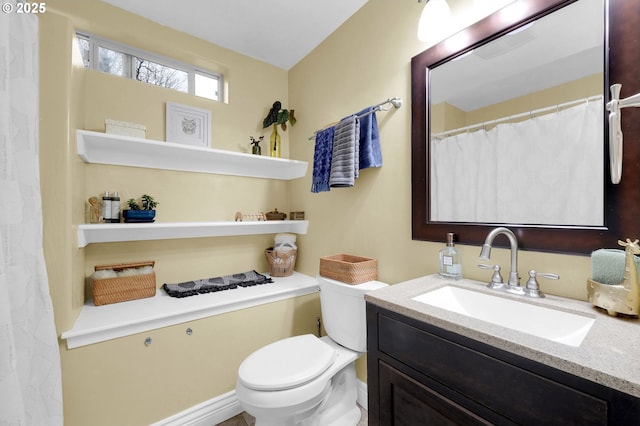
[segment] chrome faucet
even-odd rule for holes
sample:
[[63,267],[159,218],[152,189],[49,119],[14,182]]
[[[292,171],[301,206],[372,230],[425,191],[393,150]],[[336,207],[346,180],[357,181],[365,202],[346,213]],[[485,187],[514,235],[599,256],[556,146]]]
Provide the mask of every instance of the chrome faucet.
[[509,277],[508,285],[506,286],[506,290],[513,293],[524,294],[523,288],[520,285],[520,279],[518,275],[517,266],[518,243],[515,234],[507,228],[503,227],[499,227],[492,230],[487,236],[484,243],[479,257],[485,260],[489,260],[492,246],[494,240],[498,235],[503,234],[508,238],[511,250],[511,269]]

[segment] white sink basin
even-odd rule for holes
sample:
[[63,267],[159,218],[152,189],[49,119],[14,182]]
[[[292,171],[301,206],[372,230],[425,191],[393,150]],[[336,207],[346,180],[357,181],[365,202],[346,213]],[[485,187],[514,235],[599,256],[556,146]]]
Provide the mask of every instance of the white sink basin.
[[580,345],[595,321],[594,318],[567,312],[548,307],[544,307],[462,288],[448,285],[412,298],[423,303],[497,325],[575,347]]

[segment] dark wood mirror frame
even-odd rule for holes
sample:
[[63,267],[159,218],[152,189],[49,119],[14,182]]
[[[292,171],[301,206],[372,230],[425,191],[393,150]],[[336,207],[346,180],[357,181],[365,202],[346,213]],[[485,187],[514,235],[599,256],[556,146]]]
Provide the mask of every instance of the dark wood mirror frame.
[[[412,239],[445,242],[447,232],[455,232],[458,244],[482,245],[489,231],[495,227],[476,224],[429,222],[429,113],[428,73],[430,69],[514,29],[576,1],[572,0],[520,0],[523,12],[517,20],[509,19],[505,14],[495,13],[416,56],[412,60]],[[640,238],[640,155],[640,108],[628,108],[623,110],[621,117],[624,140],[623,174],[621,184],[613,185],[610,181],[608,147],[608,124],[605,116],[605,148],[605,226],[601,228],[522,227],[506,225],[517,235],[520,249],[577,254],[589,254],[596,249],[617,247],[617,239]],[[615,83],[622,83],[622,99],[640,92],[640,80],[637,76],[640,71],[640,14],[635,1],[621,0],[605,0],[605,83],[604,94],[605,104],[610,98],[609,85]],[[496,243],[506,245],[501,239]]]

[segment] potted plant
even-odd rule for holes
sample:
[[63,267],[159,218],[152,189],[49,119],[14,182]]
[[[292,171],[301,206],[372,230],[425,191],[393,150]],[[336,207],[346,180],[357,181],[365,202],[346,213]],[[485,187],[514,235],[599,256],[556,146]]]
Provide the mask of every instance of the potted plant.
[[277,129],[279,125],[285,132],[287,128],[287,122],[289,122],[291,126],[294,126],[297,120],[294,115],[294,110],[282,109],[281,101],[275,101],[267,116],[263,119],[263,129],[273,125],[273,129],[270,138],[270,148],[269,155],[272,157],[281,157],[281,139]]
[[127,202],[129,209],[123,210],[123,215],[125,223],[130,223],[153,222],[156,214],[155,208],[159,203],[150,195],[145,194],[141,196],[141,206],[134,198],[130,198]]

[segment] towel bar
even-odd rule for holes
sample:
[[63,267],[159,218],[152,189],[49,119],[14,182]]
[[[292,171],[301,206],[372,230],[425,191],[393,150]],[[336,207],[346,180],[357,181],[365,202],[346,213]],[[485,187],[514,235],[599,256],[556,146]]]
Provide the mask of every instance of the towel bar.
[[[381,110],[387,111],[381,107],[390,103],[397,109],[402,106],[402,98],[398,97],[393,97],[373,106],[371,110],[356,117],[361,118]],[[309,141],[315,139],[316,133],[320,130],[316,130],[313,135],[308,138]]]

